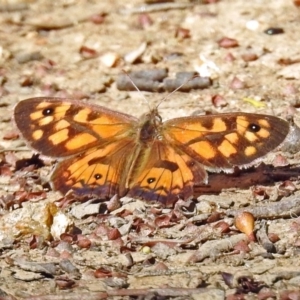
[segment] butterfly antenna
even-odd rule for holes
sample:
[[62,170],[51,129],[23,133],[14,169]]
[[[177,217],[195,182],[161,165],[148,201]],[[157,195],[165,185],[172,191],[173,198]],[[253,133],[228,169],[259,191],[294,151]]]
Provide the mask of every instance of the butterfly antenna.
[[141,95],[141,97],[146,103],[150,111],[151,109],[151,108],[148,101],[144,95],[137,86],[134,82],[133,80],[127,71],[123,69],[122,71],[123,71],[128,78],[131,83],[139,94]]
[[158,104],[156,108],[158,109],[158,108],[162,102],[163,102],[176,92],[179,90],[185,85],[192,80],[198,77],[201,77],[198,75],[194,75],[188,79],[181,84],[181,85],[171,92],[164,97],[162,99]]

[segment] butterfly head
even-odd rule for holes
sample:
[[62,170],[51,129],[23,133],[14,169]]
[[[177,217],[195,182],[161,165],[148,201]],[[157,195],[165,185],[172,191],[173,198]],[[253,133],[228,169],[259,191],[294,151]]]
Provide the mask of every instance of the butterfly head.
[[139,135],[140,140],[144,142],[148,142],[152,141],[156,139],[160,139],[160,135],[162,122],[162,119],[158,112],[157,108],[156,108],[154,109],[153,109],[148,113],[144,115],[141,119]]

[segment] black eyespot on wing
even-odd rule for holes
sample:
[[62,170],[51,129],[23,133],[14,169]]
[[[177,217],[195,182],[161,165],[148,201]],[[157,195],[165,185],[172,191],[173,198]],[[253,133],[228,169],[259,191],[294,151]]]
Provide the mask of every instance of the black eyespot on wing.
[[147,179],[147,183],[150,184],[156,181],[156,179],[152,177]]
[[49,116],[53,114],[54,112],[54,108],[47,108],[43,110],[42,113],[44,116]]
[[250,125],[249,123],[248,130],[254,133],[259,132],[261,130],[261,126],[257,124],[253,123],[251,123]]
[[102,178],[103,176],[102,175],[98,173],[99,174],[95,174],[94,177],[97,181],[98,180]]

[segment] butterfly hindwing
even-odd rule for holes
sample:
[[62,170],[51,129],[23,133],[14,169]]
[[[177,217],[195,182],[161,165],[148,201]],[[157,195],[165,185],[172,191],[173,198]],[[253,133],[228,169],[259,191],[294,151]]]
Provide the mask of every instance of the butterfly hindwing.
[[203,167],[195,160],[181,151],[174,148],[168,145],[163,141],[154,141],[149,147],[145,148],[141,151],[140,156],[136,162],[137,167],[133,173],[129,183],[129,196],[157,201],[167,206],[172,206],[179,198],[186,199],[193,195],[193,185],[196,183],[205,183],[207,180],[207,174]]
[[52,176],[52,180],[54,189],[59,190],[64,193],[66,193],[71,190],[78,196],[96,196],[100,198],[109,198],[115,195],[124,196],[127,190],[125,186],[125,179],[124,175],[128,173],[134,152],[131,150],[135,148],[134,140],[127,138],[125,138],[119,141],[111,143],[101,147],[95,147],[77,156],[72,157],[59,163]]

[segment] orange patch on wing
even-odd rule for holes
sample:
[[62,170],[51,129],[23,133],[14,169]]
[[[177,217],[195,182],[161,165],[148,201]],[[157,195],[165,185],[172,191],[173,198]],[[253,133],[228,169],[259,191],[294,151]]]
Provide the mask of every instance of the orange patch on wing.
[[252,133],[254,132],[247,131],[246,133],[245,131],[244,137],[250,142],[254,142],[258,140],[259,138],[257,137],[257,133]]
[[237,153],[237,149],[227,140],[224,140],[218,148],[219,151],[226,157],[230,157],[232,155]]
[[66,148],[72,150],[80,148],[84,145],[87,145],[96,141],[98,139],[92,135],[91,135],[88,133],[80,133],[82,134],[78,134],[69,140],[66,144]]
[[231,133],[226,135],[225,134],[225,138],[232,144],[237,144],[239,140],[239,138],[237,134],[238,133]]
[[54,118],[53,116],[48,116],[44,117],[41,119],[40,120],[38,123],[40,127],[41,126],[47,125],[52,122],[53,122]]
[[197,154],[206,159],[211,159],[215,157],[216,155],[216,151],[210,143],[206,141],[202,141],[189,145],[189,147],[193,149]]
[[42,113],[42,111],[38,111],[31,113],[29,116],[32,121],[43,118],[44,116]]
[[227,130],[227,127],[225,122],[220,118],[215,118],[213,124],[213,126],[211,130],[208,131],[212,132],[221,132]]
[[[171,137],[173,139],[181,143],[181,144],[185,144],[189,142],[194,139],[201,138],[199,137],[203,136],[203,133],[197,129],[197,131],[188,130],[184,130],[180,128],[174,128],[170,127],[165,134]],[[207,131],[206,128],[205,131]]]
[[69,131],[68,129],[64,129],[62,130],[57,132],[49,136],[49,142],[50,140],[52,144],[56,145],[61,143],[65,141],[69,138]]
[[54,110],[53,116],[54,116],[56,120],[63,119],[61,118],[65,117],[65,115],[67,111],[71,106],[71,104],[67,104],[64,102],[63,101],[62,105],[55,107],[55,112]]
[[257,150],[254,146],[248,146],[244,151],[245,155],[247,156],[251,156],[256,154]]
[[61,130],[70,126],[70,123],[68,121],[61,119],[63,120],[58,121],[56,125],[55,126],[55,130],[57,131]]
[[258,121],[259,125],[260,125],[266,128],[270,128],[270,124],[267,120],[261,119]]
[[92,130],[96,132],[100,137],[104,139],[107,138],[117,136],[117,135],[122,133],[127,132],[126,136],[130,135],[129,131],[130,129],[130,125],[126,126],[125,124],[118,124],[110,126],[108,126],[104,124],[103,125],[99,124],[101,125],[90,125],[92,126]]
[[245,116],[238,116],[236,120],[237,126],[237,130],[240,135],[243,135],[247,129],[249,125],[249,122]]
[[81,109],[75,116],[74,114],[74,121],[81,122],[87,122],[89,114],[92,112],[90,108],[85,108]]
[[32,138],[35,140],[38,140],[43,136],[44,132],[43,130],[37,129],[39,130],[35,130],[32,134]]
[[268,138],[270,136],[270,132],[267,130],[262,128],[262,129],[257,132],[257,135],[262,138]]

